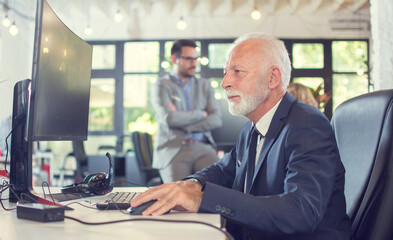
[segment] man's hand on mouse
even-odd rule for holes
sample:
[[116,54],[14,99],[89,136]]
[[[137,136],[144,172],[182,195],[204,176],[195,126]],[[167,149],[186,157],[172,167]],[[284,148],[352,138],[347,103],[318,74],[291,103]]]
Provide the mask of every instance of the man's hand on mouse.
[[200,205],[202,200],[203,192],[201,192],[201,185],[195,182],[189,181],[180,181],[172,183],[164,184],[149,189],[139,195],[131,201],[131,206],[136,207],[142,204],[151,200],[157,199],[157,202],[156,202],[141,214],[145,216],[150,215],[156,216],[157,215],[161,215],[172,209],[182,211],[198,212]]

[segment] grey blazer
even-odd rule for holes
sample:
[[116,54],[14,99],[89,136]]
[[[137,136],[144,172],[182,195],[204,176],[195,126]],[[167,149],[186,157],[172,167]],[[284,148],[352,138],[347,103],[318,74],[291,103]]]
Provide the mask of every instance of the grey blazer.
[[[153,107],[155,112],[155,116],[158,126],[157,134],[155,139],[153,159],[153,168],[163,168],[170,164],[175,155],[180,151],[182,142],[187,134],[194,132],[203,132],[210,143],[215,147],[215,143],[211,134],[210,130],[222,126],[221,114],[218,102],[215,98],[213,89],[207,79],[200,79],[194,78],[191,88],[192,89],[193,111],[187,111],[185,98],[176,78],[171,75],[166,75],[158,80],[152,89],[151,98]],[[173,111],[168,107],[170,102],[176,107],[177,111]],[[205,119],[200,111],[204,110],[208,112],[208,115]]]

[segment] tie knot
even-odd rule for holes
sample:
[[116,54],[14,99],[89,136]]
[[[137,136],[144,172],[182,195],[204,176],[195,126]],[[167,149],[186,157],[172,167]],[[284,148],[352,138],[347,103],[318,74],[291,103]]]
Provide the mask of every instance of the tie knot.
[[258,136],[262,136],[262,135],[258,130],[255,125],[252,127],[251,134],[251,136],[254,137]]

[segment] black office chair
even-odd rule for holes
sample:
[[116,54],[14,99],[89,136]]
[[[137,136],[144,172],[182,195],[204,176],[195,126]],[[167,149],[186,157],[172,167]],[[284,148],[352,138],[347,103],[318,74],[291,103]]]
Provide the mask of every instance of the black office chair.
[[383,90],[362,95],[349,100],[340,105],[333,114],[332,123],[335,133],[341,158],[346,170],[345,194],[347,202],[347,212],[351,220],[351,239],[356,240],[390,240],[393,236],[393,230],[392,226],[393,218],[393,118],[393,90]]
[[137,162],[138,170],[140,174],[140,179],[138,183],[147,186],[154,186],[162,184],[162,180],[157,169],[152,168],[152,158],[153,154],[152,137],[149,133],[144,133],[135,131],[131,135],[132,141]]

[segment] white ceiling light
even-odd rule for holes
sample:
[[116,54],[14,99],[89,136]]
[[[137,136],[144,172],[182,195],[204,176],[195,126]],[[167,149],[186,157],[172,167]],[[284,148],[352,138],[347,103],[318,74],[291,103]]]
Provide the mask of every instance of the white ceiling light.
[[89,25],[88,24],[84,31],[87,36],[90,36],[93,32],[93,30],[91,26]]
[[8,15],[7,13],[5,17],[2,22],[2,23],[4,27],[9,27],[11,23],[10,18],[9,20]]
[[183,30],[187,28],[187,24],[184,20],[182,15],[177,23],[177,27],[179,30]]
[[15,23],[14,21],[9,30],[9,32],[12,36],[16,36],[18,34],[19,30],[15,24]]
[[255,9],[251,12],[251,18],[255,20],[257,20],[261,18],[261,13],[257,8],[253,8]]
[[117,10],[116,14],[114,16],[114,21],[117,22],[122,22],[122,21],[124,17],[120,11],[121,10]]

